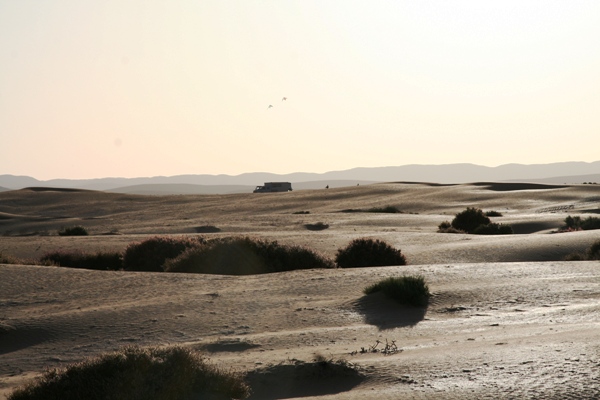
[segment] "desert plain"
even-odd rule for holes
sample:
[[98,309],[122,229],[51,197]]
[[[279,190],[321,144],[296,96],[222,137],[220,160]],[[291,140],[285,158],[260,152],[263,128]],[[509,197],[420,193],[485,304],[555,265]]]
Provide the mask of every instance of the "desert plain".
[[[22,264],[0,264],[0,399],[49,368],[61,367],[129,345],[147,346],[182,345],[204,352],[211,362],[254,376],[253,398],[384,399],[585,399],[600,398],[600,261],[564,261],[566,255],[583,251],[600,238],[600,231],[557,232],[568,215],[584,217],[600,213],[600,185],[552,185],[505,183],[480,183],[453,185],[396,182],[328,189],[259,194],[144,196],[91,191],[37,188],[0,192],[0,252],[24,260],[36,260],[49,251],[124,251],[128,245],[155,236],[248,236],[308,247],[331,258],[354,238],[378,238],[401,250],[409,264],[400,266],[294,271],[260,275],[239,276],[90,270]],[[363,295],[364,287],[389,276],[424,275],[432,295],[426,309],[402,307],[379,295]],[[469,206],[502,213],[492,221],[513,226],[514,235],[480,235],[437,233],[438,225]],[[326,376],[303,374],[297,366],[317,360],[344,360],[360,374]],[[56,230],[73,225],[85,226],[90,236],[59,237]],[[402,213],[372,213],[367,209],[394,205]],[[395,344],[397,351],[381,352],[386,344]],[[320,223],[329,227],[320,230],[306,229]]]

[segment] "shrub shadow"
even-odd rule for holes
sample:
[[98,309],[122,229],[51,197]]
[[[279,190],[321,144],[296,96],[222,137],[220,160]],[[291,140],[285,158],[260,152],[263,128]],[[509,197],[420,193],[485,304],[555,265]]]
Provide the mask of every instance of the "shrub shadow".
[[378,292],[373,294],[363,296],[352,304],[356,311],[364,316],[365,323],[376,326],[380,330],[387,330],[404,327],[410,327],[414,326],[424,319],[427,311],[427,306],[423,307],[415,307],[403,305],[387,297],[382,292]]
[[364,377],[358,370],[347,364],[340,362],[323,361],[319,362],[309,362],[296,361],[291,364],[280,364],[253,371],[247,374],[246,379],[252,389],[252,394],[248,400],[259,399],[269,400],[315,396],[333,395],[349,391],[364,381]]

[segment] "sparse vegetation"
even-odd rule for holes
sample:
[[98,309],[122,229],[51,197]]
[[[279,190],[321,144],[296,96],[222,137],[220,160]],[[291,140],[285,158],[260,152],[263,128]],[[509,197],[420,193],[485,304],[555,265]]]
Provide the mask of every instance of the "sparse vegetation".
[[501,213],[497,211],[492,210],[490,211],[485,212],[485,216],[490,217],[501,217],[503,216],[502,213]]
[[600,240],[597,240],[591,245],[585,253],[577,252],[571,253],[564,257],[564,261],[575,261],[596,260],[600,260]]
[[402,213],[402,211],[396,207],[395,206],[387,205],[389,206],[379,207],[374,207],[367,210],[368,212],[375,213]]
[[335,260],[338,266],[342,268],[377,266],[383,266],[406,265],[406,259],[399,249],[396,249],[387,243],[378,239],[364,238],[359,238],[354,240],[344,248],[338,249]]
[[188,249],[204,242],[205,239],[198,237],[183,237],[179,238],[165,237],[154,237],[138,243],[130,244],[126,249],[123,256],[123,266],[125,270],[132,271],[145,271],[160,272],[164,270],[162,265],[169,259],[175,258]]
[[59,236],[85,236],[89,235],[87,229],[82,226],[74,226],[70,227],[65,227],[59,230],[58,233]]
[[444,221],[438,227],[438,232],[445,233],[458,233],[481,234],[488,235],[511,234],[513,233],[512,227],[507,225],[492,223],[488,216],[501,216],[501,214],[495,211],[491,211],[484,213],[481,209],[468,207],[467,209],[457,214],[456,215],[452,222]]
[[47,253],[40,258],[40,262],[45,265],[51,265],[64,267],[90,269],[95,270],[121,270],[123,266],[122,261],[122,256],[120,253],[100,252],[89,254],[81,252],[75,252],[55,251]]
[[329,228],[329,225],[322,222],[318,222],[314,224],[305,224],[304,226],[307,230],[316,231],[324,230]]
[[0,252],[0,264],[19,264],[28,265],[34,264],[36,263],[31,260],[29,260],[20,258],[7,254],[6,254],[1,251]]
[[221,232],[221,229],[215,226],[211,225],[202,225],[204,226],[199,226],[194,228],[194,229],[196,232],[197,233],[216,233]]
[[443,233],[465,233],[464,231],[454,228],[449,221],[443,221],[438,227],[438,232]]
[[455,229],[463,231],[469,233],[473,233],[474,230],[481,225],[486,225],[490,223],[490,219],[486,216],[481,209],[473,208],[468,208],[461,212],[456,214],[455,218],[452,220],[451,224]]
[[587,252],[587,258],[590,260],[600,260],[600,240],[595,241],[590,247]]
[[587,218],[583,219],[578,216],[573,217],[569,215],[564,219],[565,226],[560,230],[564,232],[566,231],[591,230],[600,229],[600,218],[591,216]]
[[158,348],[141,348],[132,346],[72,365],[64,369],[52,369],[33,382],[14,391],[8,396],[8,400],[77,400],[132,399],[172,400],[205,398],[215,396],[226,398],[243,399],[249,396],[250,390],[240,374],[233,371],[225,371],[209,363],[198,353],[182,347]]
[[260,274],[302,269],[323,268],[334,268],[335,264],[328,258],[306,247],[280,244],[276,241],[270,241],[245,237],[231,237],[227,238],[216,238],[188,249],[176,258],[169,260],[165,263],[165,272],[182,272],[239,275]]
[[494,235],[509,234],[513,234],[512,227],[506,225],[494,223],[490,223],[486,225],[481,225],[474,229],[473,234],[484,235]]
[[401,304],[418,307],[422,307],[427,305],[429,300],[430,294],[428,286],[423,276],[403,276],[401,277],[391,277],[380,281],[365,288],[364,293],[368,295],[381,291],[386,296],[395,300]]

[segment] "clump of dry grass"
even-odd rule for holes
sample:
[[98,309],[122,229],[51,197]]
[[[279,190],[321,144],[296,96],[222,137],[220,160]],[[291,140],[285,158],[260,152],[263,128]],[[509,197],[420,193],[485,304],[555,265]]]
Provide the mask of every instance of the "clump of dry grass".
[[163,266],[167,260],[177,257],[187,249],[191,248],[206,241],[201,237],[183,237],[179,238],[167,237],[153,237],[138,243],[132,243],[126,249],[123,256],[123,266],[125,270],[132,271],[142,271],[161,272],[164,270]]
[[229,237],[225,238],[216,238],[197,245],[186,250],[177,257],[165,262],[165,272],[184,272],[217,274],[242,275],[270,273],[302,269],[323,268],[334,268],[335,264],[328,258],[306,247],[293,245],[282,245],[277,242],[247,237]]
[[49,265],[73,268],[79,268],[97,270],[122,270],[122,253],[100,252],[90,254],[78,251],[72,252],[60,251],[48,252],[40,258],[40,262],[44,265]]
[[182,347],[158,348],[142,348],[130,346],[113,353],[105,354],[99,357],[86,360],[63,369],[51,369],[33,382],[17,389],[9,395],[8,400],[114,400],[122,399],[135,400],[173,400],[205,398],[218,395],[228,398],[243,399],[249,396],[250,388],[244,381],[242,375],[233,371],[226,371],[208,363],[199,353]]
[[418,307],[427,306],[430,295],[429,289],[423,276],[403,276],[401,277],[391,277],[380,281],[369,286],[364,289],[365,294],[372,294],[381,291],[385,295],[401,304]]
[[342,268],[377,266],[385,266],[406,265],[406,259],[399,249],[396,249],[387,243],[378,239],[364,238],[359,238],[354,240],[344,248],[338,249],[335,260],[338,266]]

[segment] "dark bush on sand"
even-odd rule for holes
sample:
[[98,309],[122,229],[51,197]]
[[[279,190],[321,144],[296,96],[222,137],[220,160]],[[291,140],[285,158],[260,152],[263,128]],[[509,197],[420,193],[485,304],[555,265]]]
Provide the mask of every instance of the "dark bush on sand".
[[58,231],[58,235],[61,236],[86,236],[88,235],[88,231],[82,226],[74,226],[72,227],[65,227]]
[[119,399],[138,400],[168,400],[216,398],[246,399],[251,391],[240,374],[230,371],[225,371],[207,363],[201,355],[191,350],[180,347],[144,349],[132,346],[75,364],[63,369],[51,369],[31,384],[18,388],[8,396],[8,400],[115,400]]
[[467,209],[457,214],[451,223],[447,221],[441,223],[438,227],[438,232],[445,233],[463,233],[489,235],[512,234],[513,232],[512,227],[503,224],[491,223],[491,221],[488,217],[488,215],[497,216],[502,214],[493,211],[485,213],[480,209],[473,208],[467,208]]
[[383,266],[406,265],[406,259],[399,249],[396,249],[387,243],[378,239],[363,238],[359,238],[354,240],[344,248],[338,249],[335,260],[338,266],[342,268],[378,266]]
[[565,219],[565,226],[561,229],[564,231],[590,230],[600,229],[600,218],[596,217],[590,217],[583,219],[578,216],[573,217],[569,215]]
[[590,260],[600,260],[600,240],[594,242],[588,250],[587,253],[587,258]]
[[44,265],[52,265],[73,268],[79,268],[97,270],[118,270],[122,269],[122,257],[120,253],[99,252],[91,254],[80,252],[75,252],[56,251],[47,253],[40,258],[40,263]]
[[481,225],[474,229],[472,233],[480,235],[493,235],[510,234],[514,234],[511,226],[500,224],[495,223],[491,223],[486,225]]
[[331,260],[308,248],[294,245],[283,245],[275,241],[270,241],[245,237],[214,238],[204,243],[186,250],[176,258],[169,260],[165,263],[165,272],[184,272],[235,275],[244,275],[270,273],[302,269],[323,268],[334,268],[335,264]]
[[452,227],[458,230],[461,230],[468,233],[473,233],[474,230],[481,225],[486,225],[491,222],[489,218],[485,215],[481,209],[473,208],[467,208],[467,209],[457,214],[451,223]]
[[154,237],[138,243],[130,244],[126,249],[123,258],[123,266],[125,270],[132,271],[145,271],[162,272],[165,261],[177,257],[187,249],[191,248],[206,241],[201,237],[183,237],[179,238],[163,237]]
[[364,289],[364,293],[368,295],[377,292],[381,292],[388,297],[395,300],[401,304],[406,305],[419,307],[426,306],[429,300],[430,294],[428,286],[425,281],[424,277],[420,276],[404,276],[400,277],[391,277],[380,281]]

